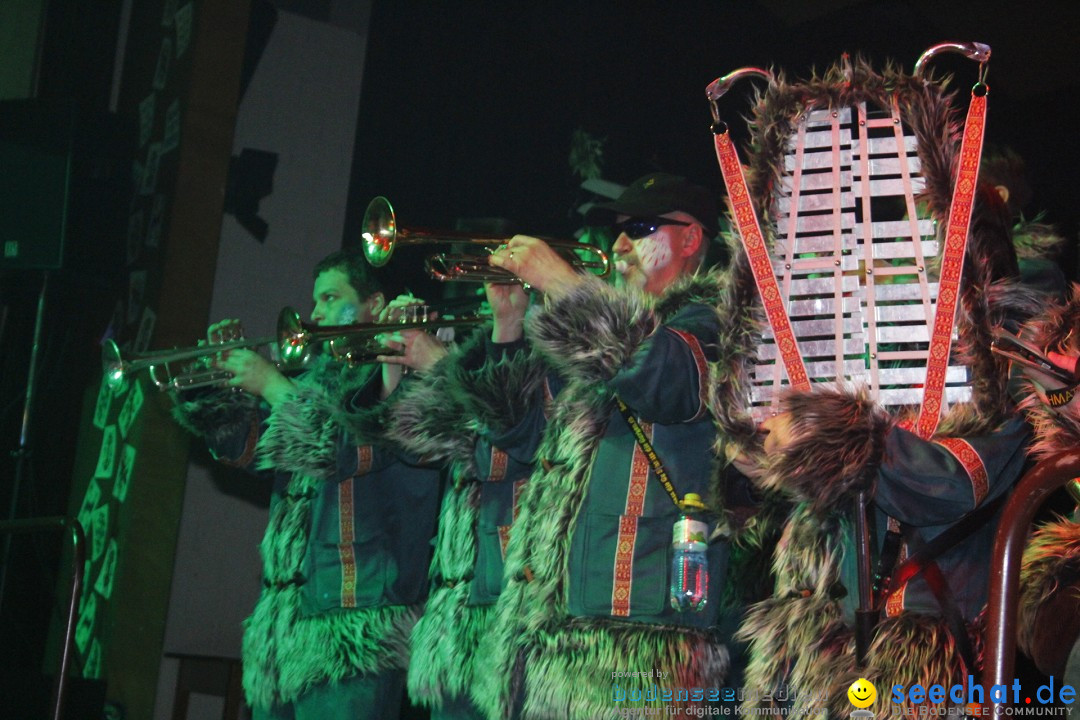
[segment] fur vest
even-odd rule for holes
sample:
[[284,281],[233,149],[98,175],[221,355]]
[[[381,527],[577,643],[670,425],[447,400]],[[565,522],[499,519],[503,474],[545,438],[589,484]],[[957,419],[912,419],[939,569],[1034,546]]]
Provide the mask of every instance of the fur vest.
[[[216,393],[180,403],[175,414],[185,426],[204,436],[216,454],[230,434],[258,438],[253,451],[231,459],[238,464],[270,474],[275,480],[269,520],[260,548],[263,561],[263,590],[252,614],[245,621],[243,643],[243,684],[249,705],[264,709],[294,700],[318,684],[343,680],[355,675],[405,667],[408,661],[408,636],[421,611],[419,606],[386,605],[332,610],[314,614],[304,610],[302,575],[315,502],[338,479],[338,444],[342,431],[352,432],[357,444],[385,445],[380,432],[382,408],[346,412],[344,399],[374,380],[374,366],[353,367],[322,360],[296,380],[297,394],[268,414],[243,393]],[[260,417],[266,422],[258,434]]]
[[524,356],[484,364],[485,339],[491,328],[484,325],[427,373],[407,385],[394,401],[386,436],[411,452],[449,468],[430,573],[431,589],[424,613],[412,632],[408,687],[412,701],[436,707],[456,698],[466,698],[478,675],[486,671],[478,649],[493,614],[493,606],[469,603],[477,560],[477,529],[481,496],[474,451],[481,430],[520,415],[523,396],[506,392],[507,387],[533,388],[543,380],[544,367]]
[[[604,384],[629,362],[642,343],[658,326],[691,302],[716,307],[718,287],[715,275],[700,275],[688,279],[659,299],[617,290],[593,281],[527,321],[526,332],[537,354],[569,381],[554,399],[537,458],[538,465],[521,498],[520,513],[510,539],[505,572],[507,584],[496,606],[496,615],[479,651],[487,667],[472,695],[476,703],[491,718],[508,718],[517,699],[524,694],[523,718],[570,718],[577,720],[614,717],[623,703],[613,703],[611,671],[622,669],[663,669],[668,687],[721,687],[728,667],[728,650],[712,631],[625,621],[610,617],[575,617],[569,613],[567,591],[571,536],[590,482],[594,459],[614,404]],[[638,677],[617,681],[628,696],[649,691],[658,680]]]

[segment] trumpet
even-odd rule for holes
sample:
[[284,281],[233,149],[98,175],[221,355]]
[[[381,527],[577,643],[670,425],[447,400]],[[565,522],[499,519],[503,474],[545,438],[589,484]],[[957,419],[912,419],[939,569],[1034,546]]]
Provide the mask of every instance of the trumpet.
[[147,369],[152,382],[160,390],[184,390],[219,385],[228,379],[229,373],[211,368],[204,362],[198,370],[190,368],[174,374],[170,365],[187,362],[195,366],[219,353],[241,348],[256,348],[273,343],[277,339],[268,337],[255,340],[238,340],[219,343],[143,353],[125,357],[116,342],[108,338],[102,345],[102,362],[105,382],[114,390],[119,389],[128,378]]
[[279,317],[279,350],[282,358],[289,367],[301,367],[308,361],[312,349],[318,343],[328,343],[331,355],[337,359],[353,363],[374,361],[378,356],[390,355],[379,337],[391,333],[413,329],[435,330],[460,327],[475,327],[487,319],[478,315],[455,318],[433,318],[429,316],[429,305],[413,305],[403,308],[406,312],[399,321],[386,323],[361,323],[321,326],[311,323],[302,322],[298,313]]
[[[381,267],[388,263],[398,245],[463,243],[484,248],[490,252],[507,241],[507,238],[448,232],[435,233],[398,226],[393,208],[385,197],[377,196],[368,204],[362,223],[362,245],[365,258],[373,267]],[[492,266],[483,255],[439,253],[425,258],[425,269],[433,279],[441,281],[487,282],[501,284],[521,283],[521,280],[505,269]],[[574,267],[591,272],[600,277],[608,277],[611,269],[608,254],[595,245],[566,240],[544,239],[546,243]]]
[[[250,340],[242,339],[220,343],[144,353],[126,357],[112,339],[103,342],[102,360],[106,383],[116,390],[127,378],[147,369],[152,382],[160,390],[178,391],[222,386],[233,376],[230,372],[212,367],[208,361],[220,353],[239,348],[253,349],[276,343],[279,357],[278,368],[287,371],[304,368],[320,343],[327,343],[332,356],[339,360],[356,363],[374,361],[378,355],[390,355],[380,341],[379,335],[405,330],[418,329],[438,330],[444,328],[476,326],[487,319],[479,315],[456,318],[429,318],[428,305],[409,306],[399,323],[363,323],[323,326],[303,322],[298,312],[290,307],[283,308],[278,315],[276,335]],[[188,363],[182,370],[174,372],[172,365]]]

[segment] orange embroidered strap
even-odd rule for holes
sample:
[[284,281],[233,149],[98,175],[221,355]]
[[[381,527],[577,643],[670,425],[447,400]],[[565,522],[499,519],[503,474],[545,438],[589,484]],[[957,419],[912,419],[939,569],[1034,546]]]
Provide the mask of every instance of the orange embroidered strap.
[[502,560],[505,562],[512,524],[517,520],[520,509],[520,496],[526,482],[526,480],[518,480],[513,483],[513,492],[511,524],[497,526]]
[[[639,518],[643,512],[650,464],[639,444],[635,444],[630,473],[624,512],[620,517],[614,565],[611,612],[613,616],[625,617],[629,615],[633,576],[633,555],[637,537]],[[651,427],[643,431],[648,433]]]
[[511,525],[497,525],[497,531],[500,547],[501,558],[505,563],[511,528]]
[[[987,496],[989,489],[989,479],[988,472],[981,457],[971,444],[961,438],[931,438],[930,441],[946,450],[957,459],[967,474],[972,486],[973,498],[973,505],[978,506]],[[914,422],[909,419],[898,423],[898,427],[908,432],[917,434]]]
[[932,437],[940,421],[943,405],[945,381],[951,349],[952,335],[960,292],[960,284],[978,176],[986,120],[987,86],[981,83],[974,86],[964,129],[957,173],[946,233],[944,253],[942,259],[937,300],[927,362],[927,372],[922,403],[914,432],[925,440]]
[[499,482],[505,479],[507,473],[508,461],[508,456],[506,452],[493,446],[490,455],[490,464],[489,481],[495,482]]
[[339,484],[339,504],[338,508],[340,541],[338,546],[341,565],[342,578],[341,591],[341,607],[356,607],[357,602],[356,591],[356,557],[353,543],[355,538],[354,517],[354,490],[353,481],[350,477]]
[[372,471],[373,463],[373,449],[371,445],[357,446],[357,469],[354,476],[364,475]]
[[[904,607],[904,598],[907,583],[906,580],[886,595],[885,612],[887,617],[895,617],[903,611]],[[901,566],[906,562],[908,553],[907,544],[901,541],[901,543],[895,565]],[[899,521],[889,515],[887,522],[887,526],[889,531],[900,535],[900,526]]]
[[[338,509],[340,540],[338,546],[342,572],[341,599],[342,607],[356,607],[356,559],[354,545],[355,536],[354,519],[355,505],[353,479],[349,478],[339,483],[339,498]],[[356,447],[357,453],[357,468],[353,477],[364,475],[371,471],[373,464],[373,449],[371,445],[361,445]]]
[[810,391],[810,383],[778,285],[773,267],[747,187],[742,167],[726,126],[721,126],[714,135],[715,148],[741,241],[745,251],[782,361],[792,387],[802,391]]
[[708,388],[708,364],[699,340],[692,333],[672,328],[665,328],[682,340],[690,350],[696,366],[699,386],[699,407],[694,417],[689,421],[695,421],[704,417],[707,412]]
[[973,503],[976,507],[986,498],[989,490],[989,482],[988,473],[982,459],[974,448],[966,441],[959,438],[940,438],[933,441],[947,450],[960,462],[968,476],[972,485]]

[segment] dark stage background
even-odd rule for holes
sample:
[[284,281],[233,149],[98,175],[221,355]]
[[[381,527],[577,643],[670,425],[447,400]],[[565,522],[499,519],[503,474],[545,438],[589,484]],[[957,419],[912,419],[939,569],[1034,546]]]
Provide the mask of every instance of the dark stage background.
[[[326,77],[326,83],[361,82],[360,107],[342,246],[356,245],[363,209],[374,194],[389,196],[403,225],[443,229],[498,226],[516,232],[568,237],[581,227],[580,205],[593,199],[569,162],[575,134],[594,140],[594,160],[602,178],[624,185],[652,169],[679,173],[720,192],[721,182],[708,128],[710,117],[703,90],[711,80],[742,66],[769,66],[801,78],[834,62],[845,52],[911,67],[925,48],[946,40],[976,40],[992,45],[988,141],[1011,147],[1026,159],[1034,193],[1025,215],[1043,214],[1069,240],[1063,266],[1070,279],[1078,276],[1076,246],[1080,208],[1080,146],[1074,126],[1080,113],[1077,38],[1080,34],[1080,3],[1036,0],[1027,3],[854,0],[764,0],[652,3],[550,0],[535,2],[373,0],[369,24],[353,30],[367,34],[367,56],[361,79],[347,68]],[[113,267],[92,254],[92,262],[70,262],[51,279],[52,299],[43,337],[38,396],[29,437],[34,451],[13,515],[27,517],[67,513],[83,398],[99,374],[97,343],[114,313],[114,300],[128,293],[122,246]],[[73,102],[93,117],[109,109],[113,67],[127,6],[119,0],[52,0],[40,39],[41,65],[32,97],[51,102]],[[21,574],[0,608],[0,647],[5,647],[0,697],[44,698],[48,685],[26,677],[44,666],[44,637],[59,605],[53,595],[60,569],[58,541],[20,541],[10,565]],[[7,517],[16,472],[11,453],[17,451],[40,272],[0,268],[0,507]],[[334,0],[253,0],[247,50],[253,62],[277,10],[319,21],[333,21]],[[393,272],[400,284],[430,298],[444,293],[417,270],[416,253],[405,252]],[[158,46],[127,43],[125,84],[154,74]],[[962,97],[975,78],[975,64],[948,55],[934,62],[934,70],[953,71]],[[115,127],[137,127],[136,101],[122,103]],[[136,0],[133,13],[160,17],[167,0]],[[745,108],[749,82],[724,99],[733,116]],[[194,0],[196,18],[216,0]],[[114,202],[115,183],[100,195],[101,204]],[[125,219],[130,203],[120,202],[120,217]]]
[[[572,135],[580,129],[603,142],[600,166],[605,178],[624,184],[651,170],[672,171],[719,190],[721,182],[708,128],[710,117],[703,89],[713,79],[742,66],[770,66],[803,77],[838,60],[843,51],[881,61],[892,59],[909,69],[925,48],[945,40],[977,40],[992,45],[988,141],[1011,146],[1026,159],[1036,191],[1027,215],[1043,211],[1069,238],[1076,239],[1078,209],[1077,138],[1070,121],[1078,111],[1075,36],[1080,27],[1080,5],[1043,0],[1021,6],[995,2],[777,2],[584,3],[375,3],[358,132],[348,242],[355,238],[364,204],[373,193],[390,196],[405,224],[451,229],[458,218],[502,216],[518,231],[561,234],[579,227],[576,205],[589,199],[568,165]],[[973,63],[944,55],[933,63],[935,70],[954,71],[963,97],[975,78]],[[745,110],[752,82],[737,87],[724,102],[733,116]]]

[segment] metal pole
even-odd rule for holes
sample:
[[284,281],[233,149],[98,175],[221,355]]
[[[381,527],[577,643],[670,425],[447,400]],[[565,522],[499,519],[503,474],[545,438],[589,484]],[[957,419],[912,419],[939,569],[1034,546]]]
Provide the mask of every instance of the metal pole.
[[[992,560],[987,612],[985,686],[1008,685],[1013,677],[1016,640],[1015,631],[1021,562],[1031,523],[1037,511],[1051,493],[1080,475],[1080,450],[1069,450],[1052,456],[1040,462],[1028,471],[1013,490],[1002,512],[995,538]],[[1005,703],[992,702],[994,717],[1000,717]]]
[[[34,329],[18,448],[12,453],[15,460],[15,471],[7,520],[12,521],[16,519],[22,483],[30,453],[29,435],[36,387],[37,364],[40,352],[41,338],[49,274],[45,270],[39,295]],[[12,539],[10,535],[6,535],[3,544],[3,551],[0,557],[0,610],[2,610]]]
[[865,668],[876,622],[876,615],[872,587],[872,560],[870,531],[867,519],[869,501],[868,492],[864,490],[858,493],[854,501],[858,595],[859,606],[856,612],[855,641],[856,667],[860,669]]
[[74,653],[74,632],[84,578],[85,554],[85,534],[82,525],[75,519],[63,517],[42,517],[0,522],[0,531],[9,541],[13,534],[33,532],[50,529],[69,529],[72,545],[71,589],[69,593],[68,604],[59,665],[52,695],[53,720],[61,720],[66,696],[67,680]]
[[67,616],[64,635],[64,642],[53,696],[54,720],[62,720],[67,680],[74,653],[74,630],[81,597],[85,564],[85,532],[78,520],[66,520],[71,532],[73,554],[71,584],[72,589],[69,595]]

